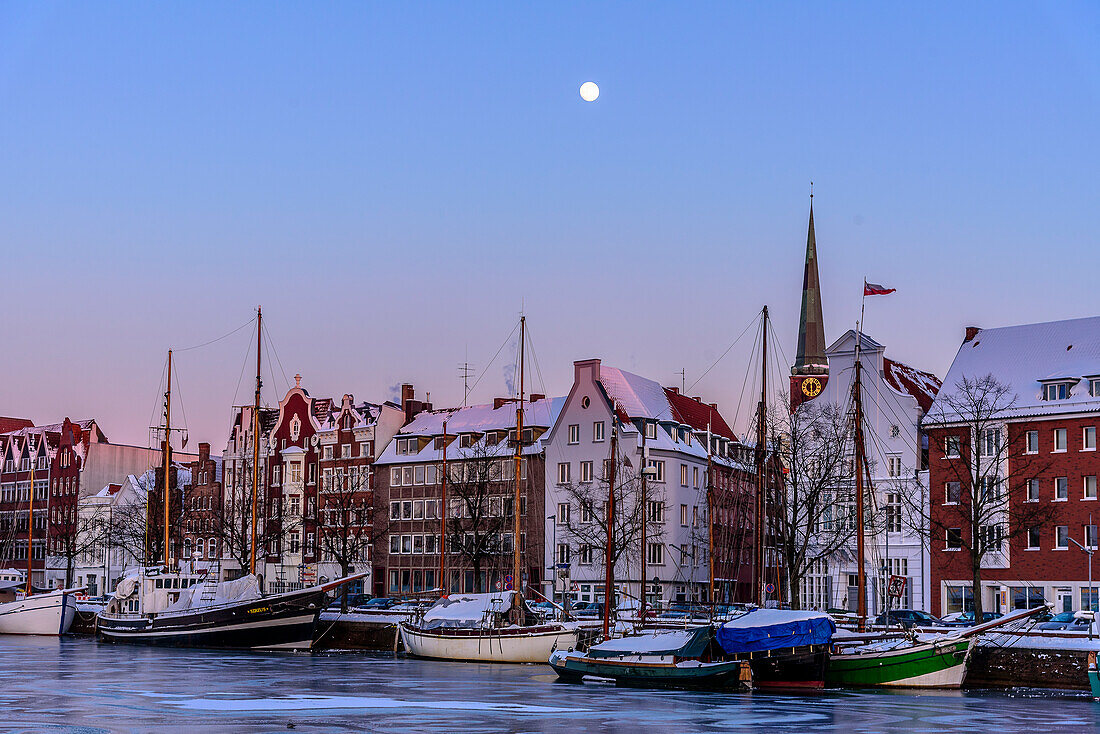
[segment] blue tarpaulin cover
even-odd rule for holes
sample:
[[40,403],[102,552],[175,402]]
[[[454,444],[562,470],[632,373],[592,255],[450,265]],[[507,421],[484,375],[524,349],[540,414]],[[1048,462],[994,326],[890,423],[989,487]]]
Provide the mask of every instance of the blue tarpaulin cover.
[[723,650],[728,654],[755,652],[809,645],[829,644],[836,628],[832,620],[826,613],[758,608],[721,625],[717,631],[717,639]]

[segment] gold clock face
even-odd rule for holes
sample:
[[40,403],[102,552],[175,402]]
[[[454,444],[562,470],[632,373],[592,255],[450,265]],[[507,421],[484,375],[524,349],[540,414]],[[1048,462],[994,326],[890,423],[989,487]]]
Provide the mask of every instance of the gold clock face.
[[815,398],[821,393],[823,386],[820,380],[815,377],[809,377],[802,381],[800,386],[804,395],[810,398]]

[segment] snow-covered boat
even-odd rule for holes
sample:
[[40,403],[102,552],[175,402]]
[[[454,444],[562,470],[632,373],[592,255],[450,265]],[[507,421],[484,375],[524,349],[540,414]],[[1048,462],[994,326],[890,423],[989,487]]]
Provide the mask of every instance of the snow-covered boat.
[[824,686],[825,667],[835,625],[829,616],[819,612],[754,608],[741,615],[719,625],[716,631],[716,638],[729,659],[749,661],[752,673],[752,686],[757,687],[786,688],[820,688]]
[[409,654],[419,657],[449,660],[512,663],[546,663],[554,649],[576,648],[578,640],[578,630],[573,626],[557,622],[537,623],[520,596],[513,591],[485,594],[454,594],[440,599],[425,613],[419,623],[403,622],[400,627],[402,641]]
[[617,685],[662,688],[696,688],[719,689],[738,685],[745,662],[727,658],[715,640],[713,629],[708,625],[678,630],[664,630],[612,639],[593,646],[584,652],[567,649],[555,650],[548,661],[563,682],[580,682],[585,676],[613,680]]
[[81,589],[65,589],[27,595],[21,589],[23,583],[10,581],[0,584],[0,634],[39,635],[57,636],[67,634],[76,616],[76,608],[72,595]]
[[350,577],[296,591],[266,596],[262,596],[256,575],[248,575],[232,581],[216,583],[191,574],[159,571],[154,569],[123,578],[107,608],[97,619],[97,633],[100,640],[170,646],[309,650],[318,618],[327,601],[328,592],[365,574]]

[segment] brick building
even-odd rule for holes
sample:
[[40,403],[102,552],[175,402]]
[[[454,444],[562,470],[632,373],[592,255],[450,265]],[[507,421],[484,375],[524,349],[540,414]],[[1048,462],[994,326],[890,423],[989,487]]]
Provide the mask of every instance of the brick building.
[[[1096,608],[1098,581],[1088,579],[1088,556],[1080,546],[1096,548],[1096,525],[1100,520],[1097,502],[1097,478],[1100,474],[1096,435],[1100,422],[1100,317],[981,330],[970,328],[928,416],[931,515],[932,613],[943,614],[971,607],[973,588],[969,549],[976,544],[988,551],[981,560],[982,609],[996,611],[1033,606],[1044,600],[1054,603],[1059,611]],[[948,402],[963,378],[978,379],[990,374],[1006,387],[1005,408],[976,428],[973,419]],[[975,503],[989,496],[1001,503],[998,513],[975,529],[968,521]],[[972,490],[973,476],[978,476],[979,488]],[[1092,572],[1100,578],[1100,564]]]
[[[376,546],[374,593],[396,595],[440,588],[439,569],[443,517],[447,517],[447,592],[470,592],[500,589],[513,572],[514,453],[516,401],[498,398],[494,403],[442,410],[425,409],[414,415],[376,459],[375,496],[380,511],[388,511],[388,538]],[[543,547],[546,530],[543,436],[553,424],[562,401],[534,395],[524,403],[524,429],[521,471],[521,549],[527,584],[539,589],[543,576]],[[447,511],[442,507],[443,460],[447,460]],[[410,387],[405,403],[412,397]]]

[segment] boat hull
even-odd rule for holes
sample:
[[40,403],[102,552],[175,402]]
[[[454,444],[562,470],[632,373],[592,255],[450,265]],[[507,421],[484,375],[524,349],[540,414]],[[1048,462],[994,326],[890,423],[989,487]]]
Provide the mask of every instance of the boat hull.
[[163,646],[303,650],[310,649],[317,620],[326,600],[326,592],[315,588],[205,609],[201,608],[179,613],[166,613],[145,616],[100,614],[97,624],[98,638],[108,642],[134,643]]
[[756,688],[789,689],[822,689],[825,684],[825,673],[828,656],[827,647],[823,645],[813,645],[785,650],[768,651],[765,655],[753,655],[748,657],[752,671],[752,685]]
[[973,639],[956,639],[954,640],[923,644],[897,650],[856,654],[831,655],[826,673],[826,684],[832,687],[880,687],[960,689],[965,677],[973,643]]
[[0,634],[37,635],[57,636],[67,634],[76,616],[77,610],[70,593],[59,591],[42,594],[37,594],[11,602],[0,604]]
[[684,688],[719,689],[739,686],[742,661],[729,661],[680,665],[669,662],[650,662],[642,660],[592,658],[582,655],[567,653],[558,653],[550,657],[549,664],[557,673],[560,680],[568,682],[580,682],[585,675],[614,680],[617,685],[636,687],[680,689]]
[[440,630],[423,630],[408,624],[401,624],[401,640],[409,654],[417,657],[470,662],[529,663],[546,663],[555,649],[568,649],[577,647],[578,635],[576,630],[552,625],[527,629],[507,628],[488,630],[445,628]]

